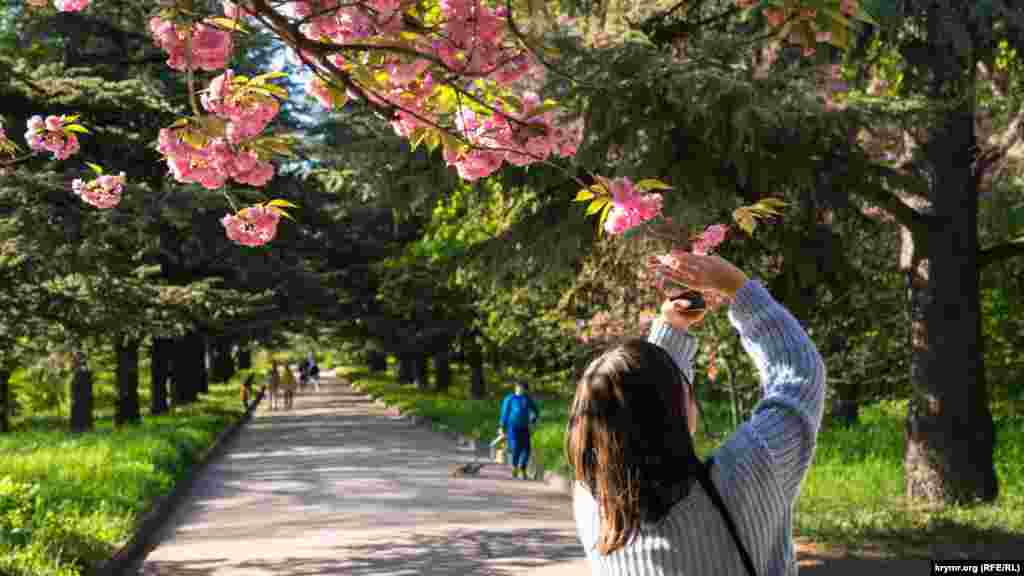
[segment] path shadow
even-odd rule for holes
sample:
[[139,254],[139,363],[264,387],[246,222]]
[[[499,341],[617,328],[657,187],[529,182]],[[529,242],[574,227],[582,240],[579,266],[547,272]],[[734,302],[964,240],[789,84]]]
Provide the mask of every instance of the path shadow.
[[370,544],[362,543],[334,547],[336,559],[302,557],[298,555],[272,559],[250,559],[232,562],[222,558],[217,559],[161,561],[147,563],[143,576],[213,576],[222,572],[241,574],[287,576],[338,575],[355,576],[468,576],[472,575],[501,576],[525,573],[539,567],[580,558],[579,543],[557,531],[542,529],[482,530],[458,529],[443,535],[414,535]]

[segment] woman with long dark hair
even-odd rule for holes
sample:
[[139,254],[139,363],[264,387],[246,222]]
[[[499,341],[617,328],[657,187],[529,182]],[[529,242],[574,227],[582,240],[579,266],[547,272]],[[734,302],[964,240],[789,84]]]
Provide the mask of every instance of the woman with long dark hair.
[[729,317],[760,374],[763,396],[749,421],[743,423],[705,463],[695,456],[692,439],[697,422],[692,363],[698,344],[687,329],[702,319],[705,311],[689,309],[686,300],[666,300],[647,340],[632,340],[610,349],[589,364],[578,383],[567,432],[566,452],[575,474],[574,506],[578,532],[595,575],[629,575],[760,576],[796,574],[797,569],[791,536],[793,503],[812,459],[823,410],[826,370],[814,345],[794,317],[771,297],[763,286],[720,257],[687,254],[681,257],[683,278],[691,288],[730,299]]

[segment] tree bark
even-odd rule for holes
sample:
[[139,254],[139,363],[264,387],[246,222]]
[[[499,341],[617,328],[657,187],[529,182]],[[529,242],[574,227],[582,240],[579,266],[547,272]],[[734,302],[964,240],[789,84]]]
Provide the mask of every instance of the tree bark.
[[252,358],[251,349],[247,343],[243,343],[239,345],[237,363],[239,370],[251,369],[252,365]]
[[435,386],[437,391],[444,392],[450,387],[451,381],[450,353],[448,344],[446,342],[443,346],[439,347],[435,353],[433,358],[435,374]]
[[425,351],[418,351],[414,357],[414,381],[418,390],[425,391],[429,389],[429,358]]
[[138,423],[141,419],[139,395],[138,391],[139,381],[138,363],[139,359],[139,342],[135,339],[115,335],[115,350],[117,359],[116,374],[118,397],[115,415],[115,425],[119,426]]
[[235,361],[231,354],[232,342],[227,338],[221,337],[212,340],[210,348],[212,356],[212,367],[210,379],[215,382],[228,382],[235,373]]
[[10,397],[11,399],[9,379],[11,375],[11,371],[4,369],[0,369],[0,433],[8,433],[10,430]]
[[204,360],[197,354],[193,334],[190,333],[175,340],[173,346],[174,360],[173,358],[172,379],[173,383],[172,387],[174,404],[178,406],[198,401],[199,389],[199,367]]
[[977,216],[978,208],[978,182],[972,172],[972,155],[964,152],[975,144],[973,112],[963,105],[945,115],[943,123],[932,130],[924,150],[932,171],[929,189],[930,222],[922,238],[915,237],[906,268],[911,329],[911,382],[913,389],[906,420],[906,446],[904,464],[907,496],[912,499],[942,503],[994,500],[999,492],[993,459],[995,433],[984,375],[980,308]]
[[415,359],[410,351],[402,351],[399,355],[399,371],[398,378],[400,383],[405,384],[413,383],[415,376]]
[[172,341],[164,338],[153,337],[151,348],[151,363],[150,367],[151,377],[151,400],[150,415],[158,415],[166,413],[169,409],[167,384],[170,368],[170,356]]
[[467,340],[467,344],[469,347],[468,356],[471,372],[471,385],[470,394],[472,399],[483,399],[486,394],[486,383],[485,378],[483,356],[481,348],[475,337],[470,336]]
[[376,348],[369,348],[365,351],[367,360],[368,370],[372,373],[381,372],[387,369],[387,355]]
[[93,380],[92,375],[84,358],[79,354],[75,362],[75,366],[71,382],[71,403],[70,426],[71,432],[78,433],[91,431],[94,425],[93,410],[94,406],[93,389]]
[[204,333],[200,332],[192,333],[193,344],[196,355],[197,355],[196,362],[198,393],[205,394],[209,392],[209,366],[208,339]]

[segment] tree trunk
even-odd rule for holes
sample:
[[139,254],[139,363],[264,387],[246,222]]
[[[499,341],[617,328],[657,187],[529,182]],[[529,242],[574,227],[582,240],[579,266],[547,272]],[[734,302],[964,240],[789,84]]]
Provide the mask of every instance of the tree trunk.
[[71,383],[71,400],[70,431],[76,433],[92,431],[94,425],[93,410],[93,382],[92,375],[83,356],[79,354],[75,362],[75,366]]
[[414,381],[418,390],[425,391],[429,389],[429,358],[425,351],[418,351],[414,358]]
[[11,397],[9,379],[11,375],[11,371],[4,369],[0,369],[0,433],[8,433],[10,430],[10,422],[9,420],[11,411],[9,406]]
[[138,363],[139,359],[139,340],[115,335],[115,350],[117,359],[116,374],[118,396],[115,414],[115,426],[138,423],[141,419],[139,395],[138,391],[139,381]]
[[150,415],[159,415],[165,413],[169,410],[167,384],[170,368],[170,356],[172,341],[164,338],[153,337],[151,348],[151,400]]
[[433,359],[435,374],[435,382],[436,390],[440,392],[446,392],[450,386],[451,382],[450,353],[448,344],[446,343],[435,352]]
[[404,384],[408,384],[413,382],[415,378],[415,359],[411,352],[403,351],[399,355],[399,371],[398,378],[400,383]]
[[239,344],[237,363],[239,370],[251,369],[252,365],[252,358],[251,349],[247,343]]
[[205,394],[209,392],[209,366],[210,368],[208,349],[208,340],[205,334],[198,332],[192,335],[195,352],[197,356],[197,373],[198,393]]
[[381,372],[387,369],[387,355],[379,350],[373,348],[369,348],[365,351],[368,366],[368,370],[372,373]]
[[235,366],[235,361],[231,354],[232,344],[231,340],[227,338],[221,337],[212,340],[210,348],[212,356],[212,367],[210,379],[215,382],[225,382],[229,381],[236,371]]
[[483,399],[486,395],[486,383],[485,379],[483,357],[481,347],[474,337],[469,337],[467,343],[470,349],[468,356],[471,372],[471,385],[470,394],[472,399]]
[[904,464],[907,496],[912,499],[944,503],[994,500],[999,492],[993,459],[995,432],[988,401],[982,351],[977,231],[978,185],[972,171],[972,155],[964,152],[973,148],[975,142],[972,112],[964,106],[948,113],[932,131],[924,151],[933,170],[929,196],[931,216],[922,244],[916,236],[907,271],[912,353],[910,378],[913,388],[906,421],[906,446]]
[[197,353],[193,334],[190,333],[175,340],[173,347],[174,356],[172,373],[174,405],[178,406],[198,401],[199,389],[199,367],[204,360]]

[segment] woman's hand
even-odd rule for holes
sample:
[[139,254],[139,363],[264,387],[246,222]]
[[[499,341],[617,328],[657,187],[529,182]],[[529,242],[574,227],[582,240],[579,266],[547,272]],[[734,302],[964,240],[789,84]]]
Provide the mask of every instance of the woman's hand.
[[702,256],[686,252],[674,252],[668,257],[652,257],[649,261],[649,266],[674,281],[709,295],[720,294],[729,299],[733,298],[735,294],[748,280],[747,275],[725,259],[715,255]]
[[684,299],[669,300],[664,301],[661,310],[662,316],[675,330],[685,330],[701,321],[706,313],[707,309],[689,310],[690,302]]

